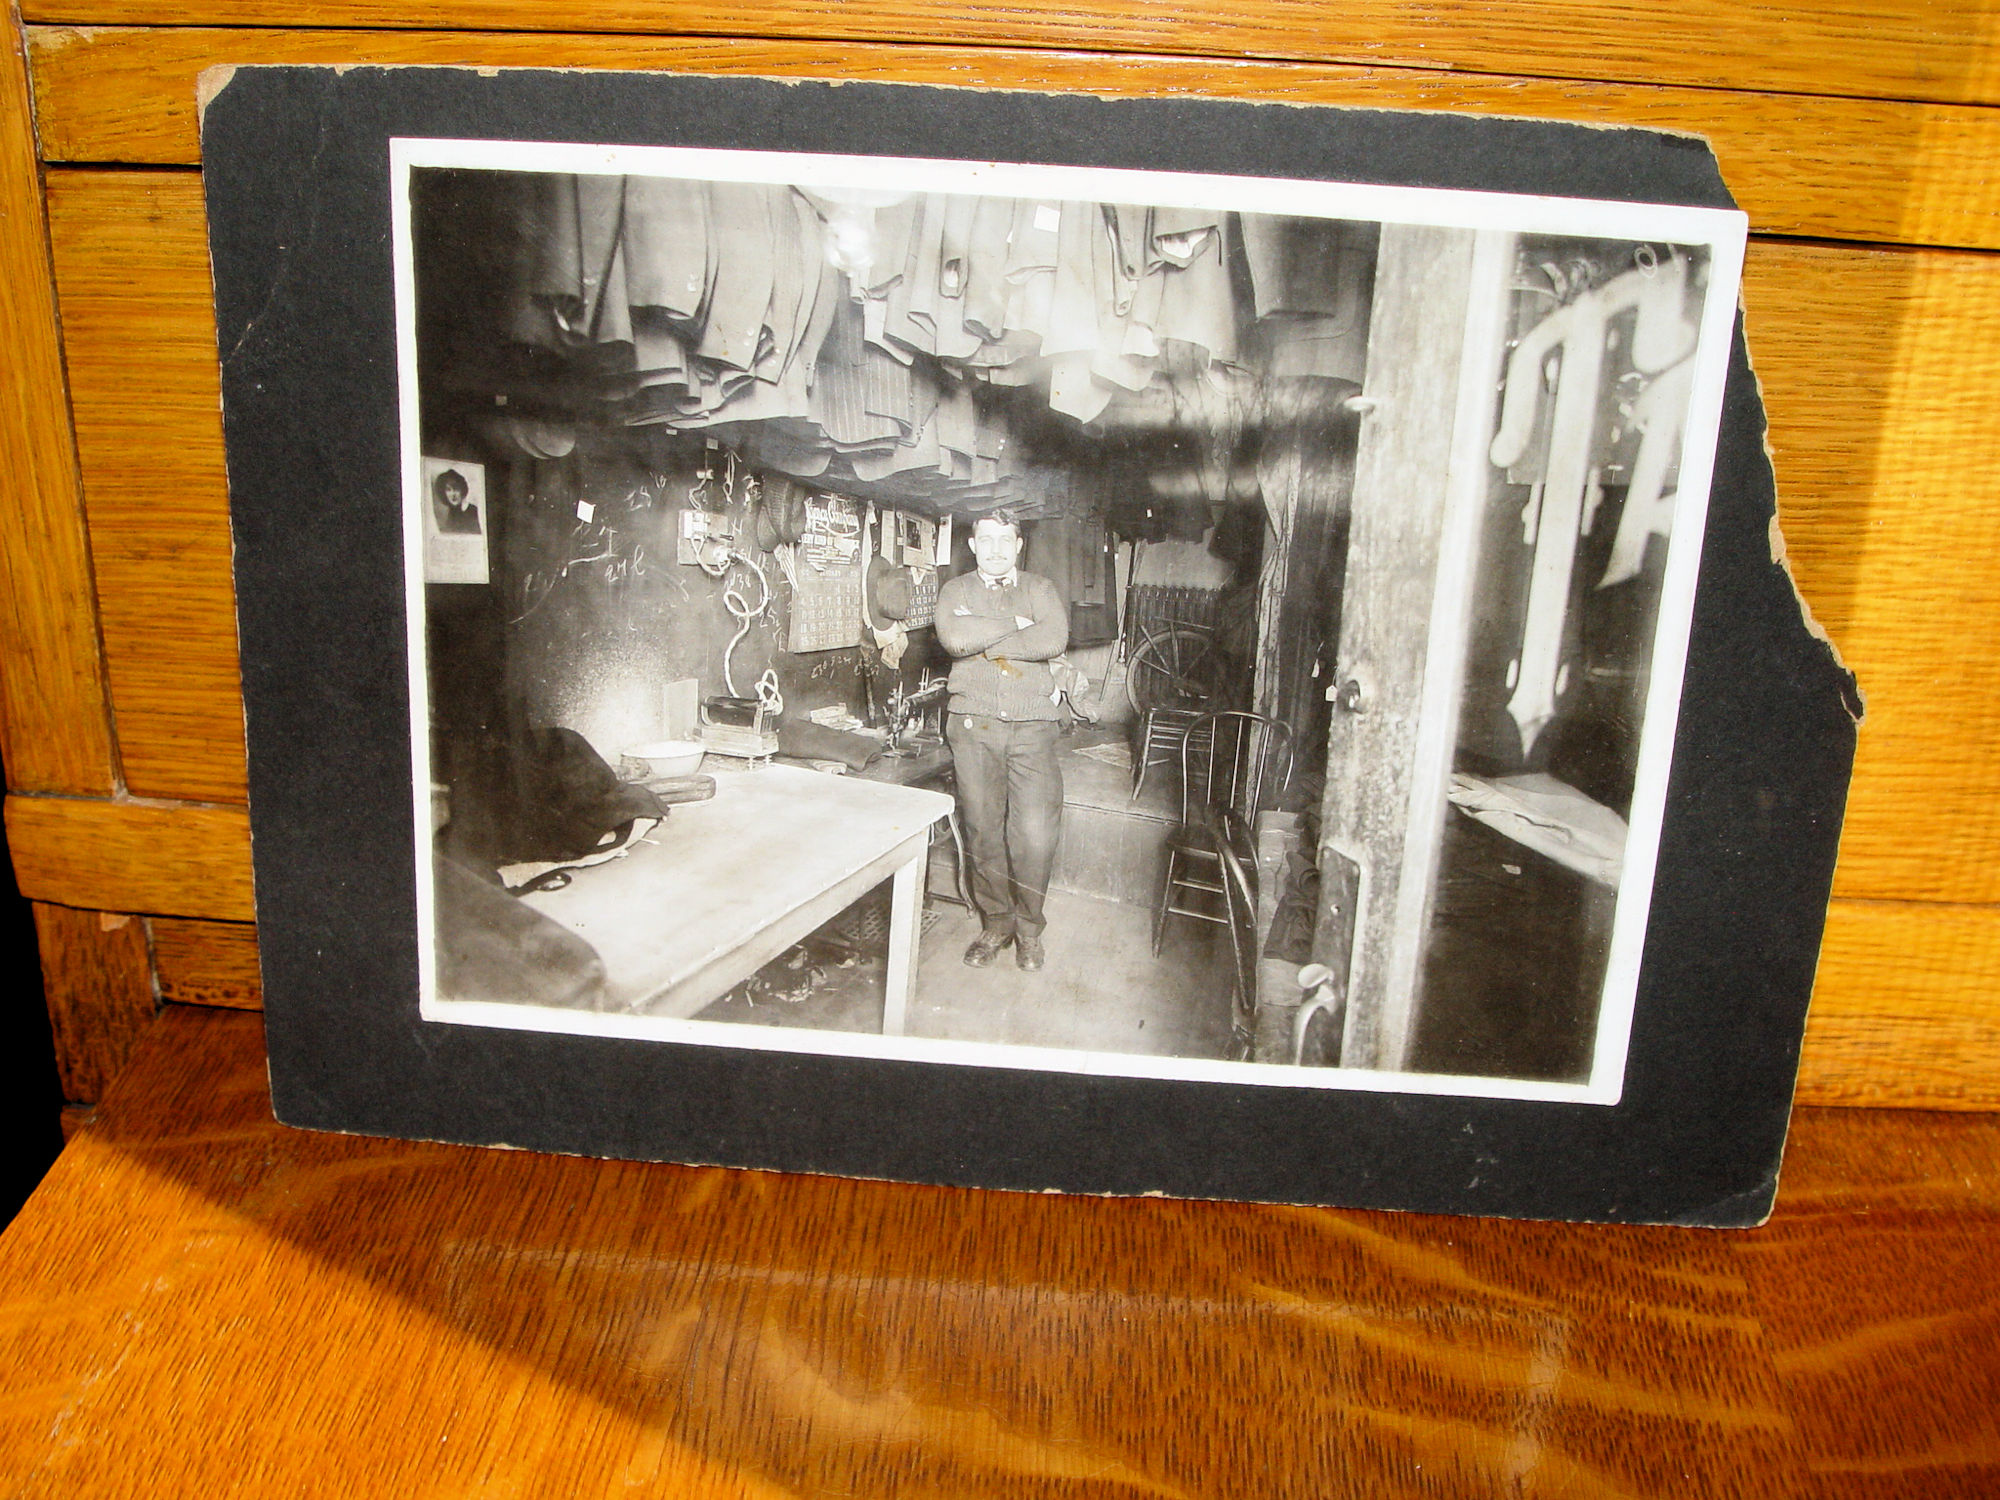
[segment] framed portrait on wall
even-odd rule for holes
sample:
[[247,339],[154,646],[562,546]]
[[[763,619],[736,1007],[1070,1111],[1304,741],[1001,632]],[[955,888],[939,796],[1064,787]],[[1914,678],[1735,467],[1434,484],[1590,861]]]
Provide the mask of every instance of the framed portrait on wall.
[[484,584],[489,581],[486,520],[485,468],[483,464],[425,456],[421,461],[420,481],[426,503],[417,508],[426,583]]

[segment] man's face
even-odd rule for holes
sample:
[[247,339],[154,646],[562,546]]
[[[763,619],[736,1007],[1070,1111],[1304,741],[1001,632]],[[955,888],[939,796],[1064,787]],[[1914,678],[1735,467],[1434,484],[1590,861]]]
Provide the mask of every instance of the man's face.
[[979,573],[989,579],[1003,578],[1014,569],[1022,547],[1018,531],[1013,527],[987,519],[976,524],[972,540],[972,548]]

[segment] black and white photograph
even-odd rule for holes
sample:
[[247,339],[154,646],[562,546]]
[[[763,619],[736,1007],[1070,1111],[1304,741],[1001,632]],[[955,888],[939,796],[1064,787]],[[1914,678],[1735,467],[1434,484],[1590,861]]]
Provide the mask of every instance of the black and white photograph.
[[[1144,1078],[1613,1104],[1621,1097],[1743,257],[1744,217],[1726,209],[1131,170],[652,147],[397,138],[391,145],[421,1011],[425,1022],[733,1048]],[[441,542],[479,559],[440,568]]]

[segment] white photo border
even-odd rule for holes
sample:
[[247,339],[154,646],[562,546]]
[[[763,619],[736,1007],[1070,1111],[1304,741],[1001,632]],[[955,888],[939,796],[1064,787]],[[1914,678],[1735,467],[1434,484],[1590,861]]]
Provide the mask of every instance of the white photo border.
[[[425,1022],[745,1050],[1206,1083],[1615,1106],[1622,1094],[1677,726],[1691,620],[1734,332],[1748,222],[1740,211],[1664,204],[1163,171],[877,156],[396,136],[388,143],[402,471],[419,1014]],[[1660,609],[1654,630],[1652,668],[1590,1078],[1579,1084],[1332,1067],[1298,1067],[633,1016],[438,998],[430,811],[429,689],[425,653],[421,454],[410,177],[419,168],[652,176],[867,189],[892,179],[900,189],[1157,205],[1701,246],[1710,256]]]

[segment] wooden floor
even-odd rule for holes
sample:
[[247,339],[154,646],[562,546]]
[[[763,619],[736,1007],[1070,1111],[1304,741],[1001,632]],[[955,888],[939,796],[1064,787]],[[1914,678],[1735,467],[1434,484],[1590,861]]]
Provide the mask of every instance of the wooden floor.
[[2000,1487],[2000,1119],[1878,1111],[1802,1111],[1774,1221],[1753,1233],[1578,1227],[1280,1207],[1019,1195],[575,1159],[293,1132],[270,1121],[257,1016],[172,1006],[0,1245],[0,1495],[888,1497],[1371,1496],[1990,1496]]
[[[1051,890],[1048,896],[1047,965],[1040,973],[1021,973],[1010,949],[987,969],[968,969],[961,955],[982,926],[975,914],[934,900],[927,913],[906,1034],[936,1039],[1197,1058],[1224,1058],[1230,1049],[1229,955],[1223,928],[1191,921],[1174,921],[1156,958],[1151,948],[1152,909]],[[879,938],[865,940],[873,953],[858,960],[836,960],[831,946],[818,938],[772,962],[752,985],[741,986],[697,1015],[700,1020],[796,1029],[879,1033],[886,985]],[[886,901],[880,891],[866,903],[878,912],[875,929],[886,928]],[[796,983],[801,972],[817,965],[820,978],[809,986]],[[856,915],[852,910],[833,926],[845,929]]]

